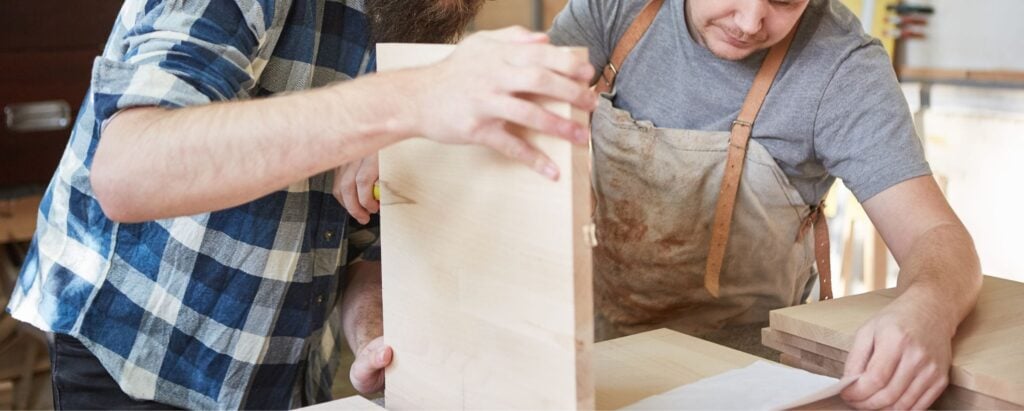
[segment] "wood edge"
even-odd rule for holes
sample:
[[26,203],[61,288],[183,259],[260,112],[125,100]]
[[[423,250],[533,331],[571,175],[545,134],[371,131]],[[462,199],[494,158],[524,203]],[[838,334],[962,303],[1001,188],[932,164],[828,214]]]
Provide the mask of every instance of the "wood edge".
[[899,67],[899,75],[902,80],[909,81],[970,81],[1000,83],[1006,83],[1020,86],[1024,86],[1024,71],[1006,70],[982,70],[960,69],[941,69],[917,67]]
[[[955,385],[951,382],[943,393],[933,406],[942,409],[997,409],[1001,410],[1024,409],[1024,404],[1019,404],[1007,398],[980,392],[964,386]],[[813,352],[780,343],[783,349],[775,348],[781,350],[780,360],[783,364],[803,369],[810,372],[840,378],[842,373],[837,374],[834,370],[845,365],[844,362],[825,357]],[[832,365],[817,364],[819,361]]]

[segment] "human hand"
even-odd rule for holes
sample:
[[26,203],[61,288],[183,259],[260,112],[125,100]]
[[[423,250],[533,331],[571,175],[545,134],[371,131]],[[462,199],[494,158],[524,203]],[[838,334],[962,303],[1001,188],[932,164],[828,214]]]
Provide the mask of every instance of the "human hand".
[[373,196],[374,184],[378,181],[379,173],[377,153],[362,159],[351,162],[335,169],[332,191],[333,195],[343,206],[349,214],[361,224],[367,224],[370,219],[370,215],[378,212],[380,207],[379,201]]
[[858,330],[855,341],[846,361],[844,376],[860,375],[859,379],[841,393],[843,399],[850,405],[858,409],[926,409],[937,399],[947,386],[952,357],[951,339],[953,331],[945,332],[950,327],[943,319],[937,318],[919,305],[897,299]]
[[369,394],[377,392],[384,388],[384,369],[392,362],[393,352],[391,347],[385,345],[382,335],[372,340],[356,352],[355,360],[350,370],[350,380],[354,388],[361,394]]
[[412,94],[418,115],[419,135],[443,143],[478,144],[489,147],[553,180],[558,178],[558,167],[545,155],[512,131],[518,127],[524,127],[544,134],[563,138],[578,144],[587,143],[590,131],[580,124],[550,112],[534,101],[537,96],[568,103],[582,110],[591,111],[597,106],[597,97],[588,85],[595,72],[588,60],[550,45],[547,35],[514,27],[501,30],[480,32],[466,38],[447,59],[440,63],[423,69],[422,81],[416,83]]

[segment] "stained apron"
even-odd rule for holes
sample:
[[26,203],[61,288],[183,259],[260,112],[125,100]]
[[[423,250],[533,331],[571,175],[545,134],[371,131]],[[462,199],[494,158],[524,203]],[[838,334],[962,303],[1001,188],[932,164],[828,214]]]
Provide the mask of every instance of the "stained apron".
[[603,94],[592,120],[593,179],[596,201],[595,220],[599,245],[594,250],[596,337],[598,341],[664,327],[758,354],[771,353],[761,346],[759,328],[766,326],[769,310],[803,303],[816,276],[813,270],[814,256],[813,234],[796,241],[801,225],[812,211],[766,149],[754,139],[749,140],[720,277],[720,296],[714,298],[705,287],[705,271],[716,205],[723,178],[731,134],[727,132],[658,128],[648,121],[637,121],[627,112],[613,106],[614,92]]

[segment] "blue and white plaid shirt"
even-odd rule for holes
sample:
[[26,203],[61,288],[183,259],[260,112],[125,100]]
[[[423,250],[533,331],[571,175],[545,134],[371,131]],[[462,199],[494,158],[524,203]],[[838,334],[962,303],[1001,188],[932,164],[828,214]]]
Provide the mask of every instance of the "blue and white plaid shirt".
[[338,304],[344,264],[362,251],[352,243],[362,233],[364,245],[377,239],[369,232],[350,230],[348,216],[331,194],[331,174],[319,175],[238,207],[206,214],[135,224],[119,224],[106,218],[90,186],[90,169],[102,126],[119,110],[138,106],[185,107],[312,88],[374,70],[362,0],[126,0],[102,56],[95,60],[92,84],[59,167],[42,201],[34,240],[8,309],[13,316],[46,331],[72,335],[82,341],[130,396],[187,408],[282,408],[329,399],[342,336]]

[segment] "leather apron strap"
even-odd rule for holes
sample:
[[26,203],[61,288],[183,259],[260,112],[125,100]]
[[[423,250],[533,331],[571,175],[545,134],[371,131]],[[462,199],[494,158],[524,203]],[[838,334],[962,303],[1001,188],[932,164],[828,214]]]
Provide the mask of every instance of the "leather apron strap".
[[819,274],[820,301],[824,301],[833,299],[833,294],[831,282],[830,247],[829,231],[824,211],[825,203],[824,197],[817,206],[812,207],[811,212],[803,221],[797,234],[796,241],[801,242],[806,234],[807,230],[812,226],[814,227],[815,251],[815,258]]
[[727,157],[726,169],[720,189],[716,207],[711,241],[705,273],[705,287],[712,296],[719,297],[719,279],[730,231],[736,196],[744,165],[748,142],[751,136],[753,124],[774,81],[797,30],[798,24],[783,40],[770,48],[749,90],[737,119],[732,122],[730,142]]
[[[784,39],[770,48],[745,99],[738,117],[732,124],[725,172],[717,200],[704,280],[707,291],[717,298],[720,294],[720,277],[739,186],[753,124],[783,62],[798,28],[799,22]],[[624,61],[646,33],[663,4],[664,0],[651,0],[634,20],[616,46],[608,63],[594,86],[598,93],[610,92],[614,87],[616,77]],[[823,202],[814,207],[798,231],[798,242],[802,239],[808,225],[813,224],[815,228],[815,254],[818,267],[822,300],[832,299],[828,230],[824,215]]]

